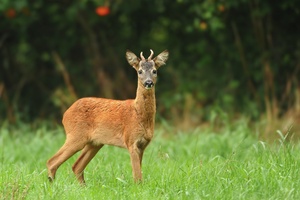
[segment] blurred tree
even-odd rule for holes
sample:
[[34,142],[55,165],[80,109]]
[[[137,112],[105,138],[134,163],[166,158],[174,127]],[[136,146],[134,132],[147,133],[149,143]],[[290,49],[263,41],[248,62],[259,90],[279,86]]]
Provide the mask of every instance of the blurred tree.
[[238,0],[205,0],[201,1],[183,0],[172,1],[168,0],[139,1],[127,0],[114,1],[110,0],[54,1],[34,1],[20,0],[16,1],[2,0],[0,7],[0,79],[0,103],[1,118],[8,118],[11,122],[16,119],[33,120],[39,117],[60,119],[62,113],[76,98],[86,96],[97,96],[122,99],[133,98],[135,94],[136,80],[134,72],[126,62],[124,55],[127,48],[137,53],[143,50],[145,55],[151,48],[157,53],[167,48],[170,52],[170,59],[167,66],[160,72],[158,92],[159,113],[163,117],[197,123],[207,119],[211,109],[220,107],[233,113],[243,113],[257,119],[265,112],[269,121],[287,114],[300,115],[300,35],[300,2],[295,0],[280,1]]

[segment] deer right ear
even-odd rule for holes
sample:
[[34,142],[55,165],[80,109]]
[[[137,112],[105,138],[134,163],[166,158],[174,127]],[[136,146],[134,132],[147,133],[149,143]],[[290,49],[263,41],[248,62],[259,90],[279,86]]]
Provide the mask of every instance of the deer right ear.
[[136,67],[139,63],[140,60],[139,59],[134,53],[128,50],[126,52],[126,58],[129,64],[135,68],[136,68]]

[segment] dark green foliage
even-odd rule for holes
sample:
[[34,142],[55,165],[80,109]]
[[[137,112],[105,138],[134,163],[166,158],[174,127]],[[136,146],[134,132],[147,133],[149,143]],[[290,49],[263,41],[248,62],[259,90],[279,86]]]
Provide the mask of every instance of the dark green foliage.
[[[300,62],[300,4],[297,0],[281,1],[234,0],[226,1],[216,0],[194,1],[190,0],[118,1],[40,1],[28,1],[24,0],[14,1],[4,0],[0,5],[0,106],[1,118],[32,120],[39,118],[51,118],[60,119],[61,114],[76,98],[86,96],[97,96],[122,99],[135,98],[136,74],[125,61],[125,50],[129,49],[138,54],[141,50],[147,56],[151,47],[156,54],[167,48],[170,52],[170,58],[166,66],[160,70],[157,92],[159,114],[163,117],[178,120],[184,119],[196,123],[207,119],[211,109],[221,108],[236,113],[244,113],[256,118],[266,111],[268,118],[283,116],[288,110],[294,110],[299,114]],[[99,6],[109,7],[110,13],[105,16],[96,15],[95,9]]]

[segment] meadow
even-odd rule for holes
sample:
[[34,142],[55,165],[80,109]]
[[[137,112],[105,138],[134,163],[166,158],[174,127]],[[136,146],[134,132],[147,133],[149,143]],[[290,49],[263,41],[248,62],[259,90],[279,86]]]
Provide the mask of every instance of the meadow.
[[198,128],[188,131],[180,131],[167,124],[157,126],[154,139],[146,149],[143,162],[143,183],[137,184],[133,183],[129,154],[126,150],[115,147],[106,146],[101,149],[85,170],[85,178],[87,183],[85,187],[79,185],[71,169],[72,165],[78,157],[78,153],[70,159],[59,168],[56,179],[53,183],[49,183],[47,177],[46,162],[58,149],[63,144],[65,137],[64,132],[61,126],[49,126],[43,123],[34,126],[22,124],[11,126],[4,123],[0,130],[0,199],[84,199],[188,199],[300,199],[300,144],[296,142],[289,142],[280,130],[273,133],[280,138],[271,143],[260,140],[255,130],[249,127],[246,121],[239,121],[215,131],[212,127]]

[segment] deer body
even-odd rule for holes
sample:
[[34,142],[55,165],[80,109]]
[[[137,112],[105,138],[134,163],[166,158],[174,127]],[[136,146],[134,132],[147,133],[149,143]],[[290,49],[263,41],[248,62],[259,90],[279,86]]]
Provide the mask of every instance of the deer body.
[[83,171],[87,165],[100,149],[105,145],[112,145],[128,149],[130,155],[134,179],[136,182],[142,180],[141,168],[143,153],[152,138],[154,133],[155,115],[156,110],[155,91],[154,86],[156,82],[157,69],[164,64],[168,57],[168,52],[164,51],[152,60],[153,53],[151,49],[151,54],[147,60],[141,55],[141,59],[131,52],[127,51],[126,55],[128,62],[138,71],[138,85],[135,99],[123,100],[124,101],[99,98],[83,98],[76,101],[65,113],[63,117],[63,123],[66,134],[66,140],[64,144],[56,154],[51,158],[47,162],[49,180],[52,181],[55,177],[56,171],[60,165],[77,152],[82,150],[81,154],[75,163],[72,168],[78,180],[82,183],[84,183]]

